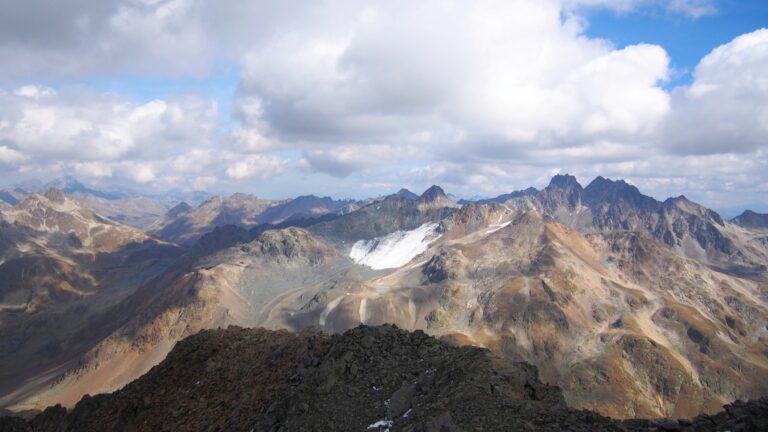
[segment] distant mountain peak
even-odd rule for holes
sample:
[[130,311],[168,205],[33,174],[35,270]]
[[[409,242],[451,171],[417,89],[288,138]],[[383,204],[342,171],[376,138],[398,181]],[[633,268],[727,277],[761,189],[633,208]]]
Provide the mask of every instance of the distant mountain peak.
[[66,196],[63,191],[55,187],[49,187],[47,191],[45,192],[44,196],[50,201],[58,203],[62,203],[66,201]]
[[79,181],[74,177],[68,174],[67,176],[47,182],[45,186],[47,188],[56,188],[67,194],[71,194],[80,193],[90,195],[109,200],[116,200],[122,197],[118,194],[110,193],[90,188]]
[[743,227],[750,228],[768,228],[768,214],[758,213],[751,210],[745,210],[742,214],[732,219],[731,222]]
[[182,201],[167,212],[167,216],[171,218],[175,218],[184,213],[188,212],[193,209],[187,202]]
[[582,189],[582,187],[574,176],[567,174],[556,174],[551,180],[548,187],[567,188]]
[[665,202],[676,204],[677,203],[683,203],[690,202],[690,200],[684,195],[680,195],[676,197],[671,197],[666,200]]
[[420,196],[416,194],[409,190],[405,188],[401,188],[395,195],[411,200],[418,200]]
[[594,187],[617,186],[634,188],[635,187],[628,183],[625,180],[621,179],[614,180],[600,176],[597,176],[586,188]]
[[650,198],[642,194],[637,187],[621,179],[613,180],[598,176],[584,189],[588,197],[589,196],[598,196],[604,199],[614,200],[620,198],[628,199],[639,198]]
[[427,202],[432,202],[443,199],[448,199],[448,198],[443,189],[439,186],[433,185],[424,192],[420,197],[421,200]]

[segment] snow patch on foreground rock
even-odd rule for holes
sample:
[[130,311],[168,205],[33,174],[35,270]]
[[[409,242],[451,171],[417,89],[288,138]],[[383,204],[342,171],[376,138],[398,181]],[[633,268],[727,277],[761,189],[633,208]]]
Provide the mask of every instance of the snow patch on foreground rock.
[[400,267],[408,263],[415,257],[427,250],[430,243],[439,237],[437,233],[438,223],[431,222],[410,231],[397,231],[388,235],[370,240],[359,240],[353,246],[349,255],[356,263],[365,265],[377,270]]

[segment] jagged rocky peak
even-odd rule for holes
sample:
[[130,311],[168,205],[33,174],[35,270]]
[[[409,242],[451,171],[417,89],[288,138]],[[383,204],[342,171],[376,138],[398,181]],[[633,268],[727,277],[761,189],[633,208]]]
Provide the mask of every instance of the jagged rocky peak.
[[684,195],[680,195],[676,197],[671,197],[664,201],[666,202],[674,204],[692,202]]
[[428,209],[433,209],[451,207],[459,207],[456,202],[449,198],[441,187],[433,185],[422,194],[419,198],[419,208],[423,210]]
[[668,198],[663,204],[666,208],[666,211],[682,211],[706,219],[708,219],[718,225],[722,226],[724,225],[724,221],[718,213],[699,204],[690,200],[685,195],[681,195],[677,197]]
[[614,204],[619,201],[623,201],[648,210],[653,210],[657,208],[660,203],[654,199],[641,193],[637,187],[628,183],[622,179],[616,180],[607,179],[601,176],[597,176],[584,190],[586,200],[592,203],[605,203]]
[[624,179],[612,180],[598,175],[584,190],[603,191],[624,191],[639,192],[639,190],[634,186],[628,183]]
[[[562,175],[558,174],[552,178],[549,185],[539,194],[539,198],[545,210],[554,214],[557,213],[564,218],[565,212],[569,214],[576,209],[581,206],[583,195],[583,189],[574,176],[566,174]],[[576,224],[576,222],[569,220],[568,225]],[[566,220],[557,217],[562,223]]]
[[551,180],[549,184],[548,188],[558,188],[569,189],[582,190],[582,187],[574,176],[567,174],[556,174]]
[[420,196],[421,200],[427,202],[431,202],[436,201],[442,199],[448,199],[448,198],[443,189],[440,186],[434,185],[429,188]]
[[44,196],[49,200],[56,203],[62,203],[66,201],[66,196],[63,191],[55,187],[51,187],[45,192]]
[[751,210],[746,210],[741,214],[730,221],[743,227],[752,228],[768,228],[768,214],[760,213],[755,212]]

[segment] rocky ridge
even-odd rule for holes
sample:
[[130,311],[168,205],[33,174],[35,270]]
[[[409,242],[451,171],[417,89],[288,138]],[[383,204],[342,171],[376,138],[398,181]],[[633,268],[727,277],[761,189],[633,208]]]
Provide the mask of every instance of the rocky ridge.
[[728,267],[741,272],[761,272],[768,261],[768,250],[760,240],[752,238],[736,229],[737,225],[725,221],[715,212],[689,200],[684,196],[670,198],[662,202],[642,194],[636,187],[621,180],[615,181],[598,176],[584,189],[574,176],[566,175],[556,175],[547,187],[537,194],[510,199],[504,203],[507,207],[522,211],[536,211],[551,216],[564,225],[584,233],[598,232],[605,233],[625,231],[637,231],[644,232],[675,250],[680,255],[697,259],[722,268]]
[[652,420],[615,421],[592,412],[567,409],[560,389],[540,382],[535,366],[507,361],[481,348],[452,346],[418,331],[410,333],[391,326],[361,327],[333,336],[309,329],[300,333],[231,327],[225,330],[205,330],[180,342],[164,361],[143,376],[115,393],[84,397],[72,410],[52,406],[29,421],[13,418],[0,418],[0,430],[19,432],[48,431],[131,431],[135,430],[182,431],[212,430],[253,431],[369,430],[374,431],[494,431],[517,430],[556,431],[760,431],[768,427],[768,400],[731,404],[720,414],[679,421]]
[[746,210],[741,214],[731,220],[731,222],[743,227],[752,228],[768,229],[768,214],[760,213],[755,212],[750,210]]
[[288,224],[290,221],[316,218],[325,215],[349,212],[356,210],[355,202],[350,200],[334,200],[328,197],[318,197],[311,195],[301,196],[294,199],[276,200],[263,199],[249,194],[237,193],[230,196],[216,196],[202,203],[198,207],[192,208],[186,205],[177,206],[147,229],[158,237],[181,244],[191,245],[206,234],[218,227],[234,226],[246,229],[262,225]]

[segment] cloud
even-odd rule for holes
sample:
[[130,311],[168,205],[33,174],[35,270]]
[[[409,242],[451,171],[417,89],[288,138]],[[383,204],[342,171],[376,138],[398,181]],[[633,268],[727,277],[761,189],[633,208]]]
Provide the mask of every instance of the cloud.
[[191,0],[134,1],[130,0],[76,0],[65,2],[42,0],[8,0],[0,4],[0,57],[7,59],[2,76],[13,79],[35,76],[43,79],[76,78],[96,73],[127,72],[171,74],[204,74],[213,55],[213,51],[209,45],[206,31],[200,24],[200,2]]
[[150,182],[156,179],[156,176],[153,168],[148,164],[136,164],[132,166],[132,174],[133,178],[136,182],[141,184]]
[[26,85],[19,88],[15,91],[15,95],[20,96],[28,97],[34,99],[39,99],[47,96],[51,96],[56,94],[55,90],[51,88],[42,86],[30,85]]
[[0,164],[11,164],[20,162],[26,159],[24,155],[20,152],[14,149],[4,145],[0,145]]
[[267,179],[275,176],[285,171],[288,164],[286,160],[273,156],[257,154],[252,154],[234,163],[226,169],[226,173],[229,178],[237,180],[252,178]]
[[209,139],[217,121],[217,110],[215,104],[192,98],[173,100],[156,100],[143,104],[137,104],[113,95],[96,93],[80,88],[67,88],[57,93],[47,92],[45,97],[40,96],[43,91],[33,87],[23,87],[26,91],[13,94],[0,94],[0,116],[4,125],[0,130],[0,139],[13,143],[18,151],[39,161],[51,160],[80,162],[91,161],[115,161],[127,158],[162,156],[191,144],[204,144]]
[[703,16],[712,15],[718,12],[714,0],[670,0],[668,6],[669,10],[683,13],[689,15],[694,18],[699,18]]
[[113,174],[113,168],[109,164],[98,162],[86,162],[82,163],[78,162],[73,164],[75,172],[78,176],[92,179],[95,178],[111,177]]
[[[26,79],[31,76],[44,79],[78,78],[115,73],[159,74],[165,76],[203,76],[222,60],[239,60],[242,54],[257,46],[262,47],[272,44],[277,33],[284,37],[293,33],[315,32],[332,33],[342,37],[348,23],[358,20],[375,21],[378,17],[361,15],[360,10],[384,8],[405,12],[420,9],[440,9],[440,2],[429,1],[417,6],[413,2],[393,1],[386,5],[368,0],[323,0],[311,3],[295,0],[277,2],[262,0],[98,0],[70,0],[65,2],[45,0],[6,0],[0,3],[0,58],[4,58],[4,67],[0,74],[0,81]],[[676,14],[683,14],[696,18],[716,12],[716,0],[544,0],[524,2],[511,0],[503,8],[519,8],[523,17],[529,11],[527,3],[547,4],[569,13],[596,7],[627,13],[646,7],[660,8]],[[332,45],[315,47],[320,51],[334,49]],[[441,28],[441,22],[429,21],[432,27]],[[407,21],[409,13],[401,13],[402,17]]]
[[659,85],[667,78],[669,59],[662,47],[638,44],[617,50],[603,41],[584,38],[580,22],[563,18],[561,5],[553,1],[427,3],[410,6],[408,15],[400,12],[405,5],[367,3],[347,22],[292,32],[246,54],[238,96],[241,106],[254,107],[240,116],[244,131],[304,150],[307,163],[315,170],[341,176],[381,161],[356,150],[369,146],[395,145],[401,149],[419,147],[422,158],[476,158],[475,143],[496,142],[505,149],[494,157],[514,157],[533,143],[547,147],[588,146],[596,140],[615,139],[635,140],[648,133],[669,110],[669,96]]
[[[717,12],[717,2],[708,0],[594,0],[424,1],[322,0],[310,3],[227,0],[121,0],[54,2],[43,0],[13,0],[0,3],[0,55],[5,60],[0,75],[0,160],[7,172],[46,176],[73,171],[88,178],[147,182],[155,186],[232,188],[259,184],[285,196],[309,192],[320,184],[359,191],[362,185],[409,184],[418,189],[439,182],[467,193],[499,193],[531,185],[543,186],[553,172],[570,172],[587,179],[597,174],[627,178],[657,194],[674,193],[686,187],[714,200],[768,198],[766,156],[768,89],[765,81],[767,29],[744,35],[714,50],[695,68],[692,85],[667,90],[671,62],[664,47],[648,44],[621,46],[587,36],[588,8],[605,8],[621,13],[671,13],[694,19]],[[236,64],[240,77],[232,108],[199,96],[178,95],[140,102],[126,96],[67,83],[128,76],[196,77],[211,73],[221,64]]]
[[211,156],[212,149],[218,144],[218,108],[214,102],[191,96],[180,96],[164,100],[155,100],[145,103],[137,103],[114,94],[99,93],[85,87],[75,86],[63,87],[57,90],[34,85],[24,85],[10,93],[0,91],[0,162],[15,171],[49,177],[73,172],[79,176],[92,179],[115,177],[142,183],[196,171],[195,166],[209,167],[230,150],[225,148],[218,157]]
[[694,80],[692,85],[676,89],[673,93],[673,108],[659,139],[660,144],[669,152],[680,154],[712,154],[735,153],[746,154],[768,147],[768,77],[765,73],[768,69],[768,28],[737,37],[732,41],[717,48],[701,60],[694,72]]

